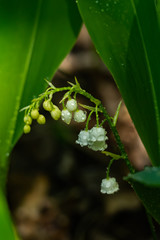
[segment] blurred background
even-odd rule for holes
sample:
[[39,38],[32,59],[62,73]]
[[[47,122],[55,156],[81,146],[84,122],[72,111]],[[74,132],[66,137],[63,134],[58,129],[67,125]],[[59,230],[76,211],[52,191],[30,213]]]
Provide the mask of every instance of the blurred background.
[[[112,165],[110,175],[116,178],[120,186],[120,191],[112,195],[104,195],[100,193],[100,185],[103,178],[105,178],[107,166],[109,162],[109,158],[101,154],[75,144],[79,131],[86,126],[72,121],[70,125],[67,125],[60,120],[57,122],[52,119],[48,113],[41,109],[41,113],[45,115],[47,123],[43,126],[33,123],[31,134],[23,135],[15,147],[10,158],[10,167],[8,181],[8,200],[14,222],[18,233],[22,240],[147,240],[152,239],[150,231],[143,207],[137,197],[128,183],[123,180],[123,176],[128,175],[128,170],[122,160],[117,161]],[[106,67],[100,59],[93,45],[85,27],[83,26],[78,39],[70,54],[63,61],[53,79],[53,83],[56,87],[67,86],[67,81],[74,82],[74,76],[76,76],[81,86],[93,95],[101,100],[110,115],[113,116],[121,99],[120,94],[112,77]],[[124,103],[122,104],[117,125],[119,133],[124,144],[130,160],[137,170],[143,169],[145,165],[150,165],[149,158],[132,122]],[[113,136],[106,122],[105,127],[107,131],[109,139],[107,142],[109,151],[119,153]],[[63,95],[57,93],[53,100],[54,104],[58,104]],[[85,104],[90,104],[85,98],[78,96],[78,102]],[[95,125],[94,117],[91,118],[90,127]]]

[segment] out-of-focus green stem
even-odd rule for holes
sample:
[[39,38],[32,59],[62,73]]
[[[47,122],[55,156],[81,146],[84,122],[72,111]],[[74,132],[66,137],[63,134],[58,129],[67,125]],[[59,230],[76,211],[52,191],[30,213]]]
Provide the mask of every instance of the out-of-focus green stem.
[[155,229],[151,215],[150,215],[147,210],[146,208],[146,213],[149,225],[150,225],[151,232],[153,237],[153,240],[158,240],[158,238],[157,238]]
[[113,133],[118,146],[121,153],[122,157],[124,160],[129,169],[130,173],[134,173],[135,171],[130,162],[127,155],[126,151],[125,151],[123,143],[121,141],[120,137],[116,128],[111,120],[111,119],[106,110],[102,104],[100,104],[99,107],[100,110],[102,110],[102,112],[105,118],[106,118],[109,125]]

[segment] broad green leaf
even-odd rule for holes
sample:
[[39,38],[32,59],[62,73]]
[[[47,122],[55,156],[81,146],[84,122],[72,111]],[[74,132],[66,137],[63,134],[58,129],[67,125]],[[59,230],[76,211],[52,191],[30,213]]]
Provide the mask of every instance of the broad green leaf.
[[159,65],[160,53],[160,49],[159,4],[159,0],[158,0],[156,5],[154,0],[83,0],[79,0],[78,5],[83,19],[86,25],[97,50],[112,74],[118,86],[129,111],[133,121],[154,165],[160,165],[160,82],[160,69]]
[[67,53],[68,53],[76,39],[81,25],[81,20],[74,0],[60,0],[56,1],[50,0],[38,0],[34,1],[30,0],[9,0],[11,1],[0,0],[0,91],[1,89],[0,99],[0,164],[2,169],[6,163],[5,160],[14,145],[22,133],[24,112],[19,113],[19,110],[29,104],[32,98],[42,92],[47,85],[44,79],[50,80],[61,62]]
[[132,175],[133,174],[129,174],[127,178],[131,179],[135,181],[140,182],[145,185],[153,187],[160,187],[160,168],[158,167],[146,167],[144,171],[138,172]]
[[13,228],[11,221],[10,216],[8,209],[8,207],[6,201],[6,200],[3,193],[0,188],[0,231],[1,239],[11,240],[15,240],[17,239],[15,234]]
[[129,174],[125,179],[130,182],[134,189],[138,195],[149,213],[160,223],[160,168],[158,167],[147,167],[144,171],[133,174]]

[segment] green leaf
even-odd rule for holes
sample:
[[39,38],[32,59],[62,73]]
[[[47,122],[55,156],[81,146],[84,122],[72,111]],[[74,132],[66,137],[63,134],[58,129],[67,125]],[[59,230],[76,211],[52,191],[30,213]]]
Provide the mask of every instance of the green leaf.
[[38,96],[47,85],[43,79],[47,79],[50,81],[59,65],[67,53],[68,53],[76,39],[81,26],[81,19],[78,12],[76,4],[73,0],[61,0],[57,1],[49,0],[39,0],[35,1],[29,0],[19,1],[21,0],[11,0],[8,2],[4,0],[0,0],[0,87],[1,91],[0,98],[0,165],[2,169],[6,163],[6,159],[14,145],[22,133],[23,125],[23,112],[19,112],[19,110],[29,104],[34,96]]
[[78,88],[82,88],[81,87],[76,77],[75,78],[75,82]]
[[113,119],[113,125],[116,126],[119,114],[122,102],[122,100],[121,100],[118,105],[116,112]]
[[6,200],[3,193],[1,189],[0,190],[0,233],[2,238],[3,236],[3,239],[10,240],[15,240],[17,239],[13,229],[9,212]]
[[144,171],[133,174],[129,174],[128,177],[125,178],[132,186],[146,208],[147,210],[151,215],[153,217],[160,223],[160,167],[146,167]]
[[144,171],[139,172],[132,175],[133,174],[129,174],[128,176],[129,180],[131,178],[132,180],[140,182],[144,184],[145,185],[154,187],[152,186],[155,186],[160,187],[160,168],[158,167],[146,167]]
[[86,25],[97,50],[112,74],[118,86],[129,111],[133,121],[154,165],[160,165],[160,98],[160,70],[159,65],[160,51],[159,42],[160,44],[159,9],[159,0],[156,7],[155,1],[151,0],[144,1],[140,0],[89,0],[79,0],[78,5],[83,19]]

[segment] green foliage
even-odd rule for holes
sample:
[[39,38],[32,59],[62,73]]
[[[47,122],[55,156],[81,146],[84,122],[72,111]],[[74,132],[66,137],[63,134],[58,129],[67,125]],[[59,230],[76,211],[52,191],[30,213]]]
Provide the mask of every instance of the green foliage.
[[160,223],[160,167],[146,167],[144,171],[133,174],[129,174],[125,179],[130,182],[136,192],[149,213]]
[[57,1],[49,0],[26,1],[14,0],[9,1],[1,0],[0,3],[0,53],[0,90],[1,88],[0,103],[0,164],[2,169],[6,164],[6,159],[14,145],[22,133],[23,125],[23,113],[19,113],[20,108],[21,108],[28,104],[33,97],[38,95],[46,86],[44,83],[44,78],[51,80],[52,77],[60,63],[71,48],[79,32],[81,24],[81,20],[74,0],[61,0]]
[[160,165],[160,111],[160,72],[159,63],[160,49],[159,45],[160,39],[159,16],[160,16],[159,7],[159,1],[157,1],[158,6],[156,7],[155,1],[151,0],[144,1],[142,0],[91,0],[79,0],[78,3],[79,9],[98,52],[111,72],[117,84],[124,99],[133,121],[144,144],[154,166],[155,165]]
[[160,168],[158,167],[147,167],[143,170],[145,171],[138,172],[132,175],[133,174],[129,174],[127,178],[130,179],[130,178],[135,181],[140,182],[145,185],[147,186],[156,187],[160,187]]
[[1,189],[0,190],[0,234],[2,239],[11,240],[15,240],[16,238],[16,237],[14,233],[12,224],[10,218],[10,216],[8,208],[6,201],[6,200],[3,193]]
[[[50,80],[58,67],[60,63],[71,48],[78,35],[81,24],[81,20],[74,0],[61,0],[57,1],[49,0],[39,0],[35,1],[27,0],[23,1],[17,0],[9,0],[11,1],[0,0],[0,87],[1,91],[0,98],[0,181],[0,188],[5,186],[4,185],[7,169],[7,164],[6,160],[12,148],[22,133],[24,123],[23,122],[23,113],[19,114],[19,110],[30,102],[32,98],[40,93],[46,86],[44,83],[44,78]],[[14,240],[16,237],[13,232],[5,198],[2,192],[0,190],[0,232],[2,239]]]
[[[44,77],[50,81],[60,63],[71,48],[78,34],[81,24],[81,20],[74,0],[63,0],[55,1],[51,0],[23,1],[18,0],[14,1],[8,1],[0,0],[0,46],[1,50],[0,59],[0,87],[1,91],[0,100],[0,178],[7,169],[7,164],[6,160],[12,148],[22,133],[23,125],[23,113],[18,114],[20,109],[27,105],[34,98],[47,86],[44,83]],[[79,0],[78,4],[80,12],[99,54],[102,58],[111,72],[119,88],[136,127],[154,165],[160,166],[160,81],[159,59],[160,53],[159,43],[160,41],[160,0],[149,0],[145,1],[139,0]],[[142,172],[129,175],[126,179],[130,182],[150,214],[160,223],[160,168],[154,167],[152,168],[147,168]],[[89,94],[82,90],[76,80],[76,91],[90,99],[97,106],[94,108],[87,106],[84,107],[92,112],[96,112],[97,117],[99,111],[103,113],[113,131],[117,144],[120,146],[121,156],[126,162],[132,174],[134,171],[128,160],[128,159],[115,127],[119,111],[120,105],[112,122],[100,101],[94,98]],[[0,191],[0,230],[1,236],[5,239],[15,239],[5,199],[2,191]],[[41,118],[40,124],[46,122],[42,115],[33,115],[35,120]],[[30,131],[30,124],[27,119],[25,130],[26,133]],[[120,156],[106,152],[103,153],[105,154],[118,159]],[[73,89],[63,97],[62,102],[71,94]],[[55,91],[55,87],[49,82],[50,87]],[[3,179],[1,179],[0,184],[3,185]]]

